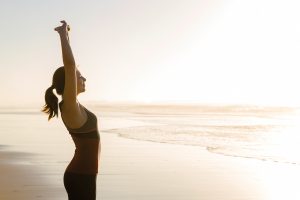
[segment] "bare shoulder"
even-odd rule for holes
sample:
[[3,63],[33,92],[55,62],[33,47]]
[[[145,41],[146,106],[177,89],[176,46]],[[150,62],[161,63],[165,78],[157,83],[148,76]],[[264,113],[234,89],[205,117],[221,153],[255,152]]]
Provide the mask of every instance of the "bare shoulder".
[[86,121],[87,119],[87,114],[82,106],[77,102],[76,105],[69,105],[65,102],[61,104],[61,116],[63,120],[67,127],[74,129],[81,127]]

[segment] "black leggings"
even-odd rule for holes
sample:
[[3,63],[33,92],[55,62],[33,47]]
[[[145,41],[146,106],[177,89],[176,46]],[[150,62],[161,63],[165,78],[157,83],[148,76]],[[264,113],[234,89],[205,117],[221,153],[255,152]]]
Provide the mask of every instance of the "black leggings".
[[66,171],[64,174],[64,185],[66,190],[68,194],[68,199],[71,200],[96,200],[96,173],[95,175],[91,174],[83,174],[68,172]]

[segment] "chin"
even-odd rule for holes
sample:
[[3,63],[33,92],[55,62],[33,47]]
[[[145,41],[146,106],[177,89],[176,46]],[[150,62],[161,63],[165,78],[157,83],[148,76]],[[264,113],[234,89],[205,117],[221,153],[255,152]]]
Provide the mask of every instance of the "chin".
[[77,93],[79,94],[86,92],[85,91],[85,89],[83,89],[79,92]]

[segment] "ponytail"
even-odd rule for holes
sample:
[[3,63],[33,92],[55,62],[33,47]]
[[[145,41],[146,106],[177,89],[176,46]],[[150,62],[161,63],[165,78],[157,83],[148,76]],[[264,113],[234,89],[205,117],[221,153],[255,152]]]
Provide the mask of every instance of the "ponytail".
[[54,93],[53,94],[53,89],[56,88],[53,85],[47,89],[45,93],[45,103],[46,103],[41,111],[48,114],[48,121],[52,118],[56,116],[58,117],[58,99]]

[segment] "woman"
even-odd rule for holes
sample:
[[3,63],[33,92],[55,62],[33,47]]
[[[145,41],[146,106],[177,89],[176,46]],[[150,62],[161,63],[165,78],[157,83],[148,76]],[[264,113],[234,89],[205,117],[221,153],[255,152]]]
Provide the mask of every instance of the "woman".
[[[49,115],[48,120],[58,115],[58,109],[59,107],[62,119],[74,142],[76,147],[74,156],[73,158],[67,167],[64,174],[64,185],[67,192],[69,200],[96,200],[96,178],[98,171],[98,159],[100,151],[100,138],[97,125],[97,119],[95,115],[78,102],[77,95],[85,91],[85,83],[86,79],[80,73],[76,66],[72,51],[70,46],[68,34],[69,27],[65,21],[61,21],[62,25],[55,28],[60,37],[62,52],[64,66],[57,69],[53,76],[52,85],[46,90],[45,97],[45,105],[42,111]],[[62,101],[58,104],[58,99],[52,90],[55,89],[57,94],[61,95]]]

